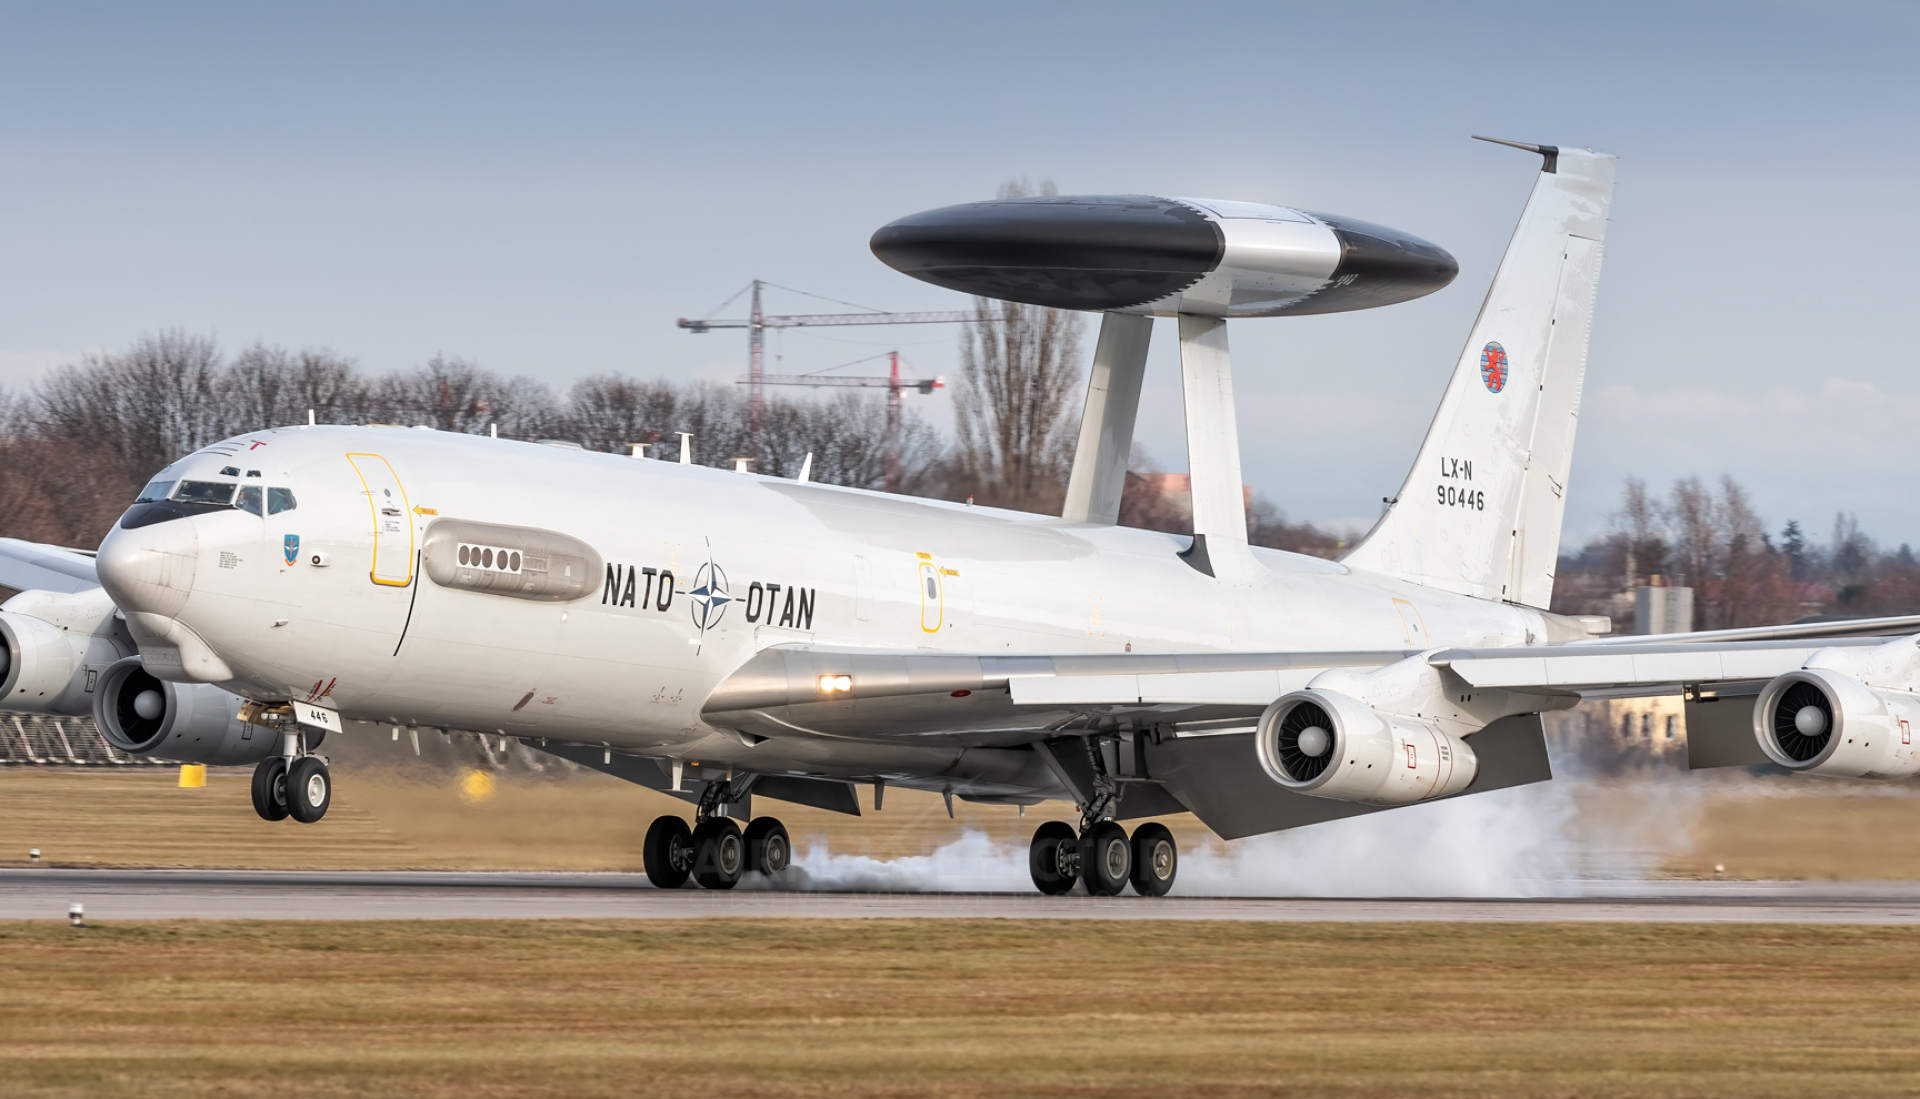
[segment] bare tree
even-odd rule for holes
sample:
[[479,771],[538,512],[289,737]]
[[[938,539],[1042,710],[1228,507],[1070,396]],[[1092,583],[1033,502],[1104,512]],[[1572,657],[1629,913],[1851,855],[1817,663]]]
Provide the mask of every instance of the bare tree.
[[[870,394],[841,392],[824,401],[785,399],[770,403],[763,438],[764,464],[758,471],[777,476],[796,476],[809,453],[813,456],[810,478],[823,483],[877,489],[886,485],[887,461],[885,403]],[[902,410],[899,428],[899,450],[904,489],[909,489],[939,463],[942,448],[933,430],[908,410]]]
[[679,388],[670,383],[639,381],[615,375],[598,375],[579,380],[568,393],[567,436],[591,450],[625,453],[635,444],[653,444],[665,437],[677,415]]
[[385,422],[423,424],[447,431],[481,434],[494,430],[511,437],[536,438],[551,434],[563,423],[550,389],[529,377],[502,377],[465,359],[436,356],[420,368],[380,378],[372,388],[368,409],[374,418]]
[[218,391],[223,359],[213,338],[171,330],[139,338],[125,353],[87,355],[81,363],[57,368],[38,385],[33,398],[34,414],[45,437],[85,440],[144,472],[156,471],[180,456],[223,437],[222,404]]
[[[1065,415],[1078,389],[1083,321],[1078,313],[1016,303],[976,298],[979,321],[966,325],[960,341],[961,372],[955,395],[956,435],[955,474],[982,502],[1026,510],[1055,510],[1062,502],[1074,444],[1072,421]],[[1024,197],[1032,192],[1024,181],[1010,181],[1000,187],[999,198]],[[1042,184],[1041,193],[1051,195],[1056,191],[1050,181]]]
[[310,411],[319,423],[351,422],[362,418],[368,402],[368,387],[355,373],[353,361],[321,348],[295,352],[258,342],[235,355],[220,384],[225,434],[305,423]]

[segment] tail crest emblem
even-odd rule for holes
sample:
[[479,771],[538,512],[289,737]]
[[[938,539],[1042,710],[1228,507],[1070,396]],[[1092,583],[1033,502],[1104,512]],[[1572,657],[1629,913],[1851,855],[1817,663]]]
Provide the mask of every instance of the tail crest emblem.
[[1482,351],[1480,367],[1483,382],[1489,391],[1497,394],[1503,390],[1507,382],[1509,371],[1509,364],[1507,352],[1499,342],[1489,342]]

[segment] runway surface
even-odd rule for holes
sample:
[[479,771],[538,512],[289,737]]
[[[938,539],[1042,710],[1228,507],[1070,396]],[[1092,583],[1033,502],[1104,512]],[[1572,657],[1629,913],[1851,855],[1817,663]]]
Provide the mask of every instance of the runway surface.
[[1553,892],[1582,894],[1524,898],[1429,898],[1043,897],[1036,894],[789,892],[765,888],[715,892],[692,889],[661,891],[636,874],[203,871],[21,869],[0,871],[0,919],[65,919],[70,903],[81,903],[88,920],[172,919],[755,918],[1001,918],[1300,921],[1653,922],[1769,922],[1815,924],[1920,924],[1920,882],[1586,881],[1555,886]]

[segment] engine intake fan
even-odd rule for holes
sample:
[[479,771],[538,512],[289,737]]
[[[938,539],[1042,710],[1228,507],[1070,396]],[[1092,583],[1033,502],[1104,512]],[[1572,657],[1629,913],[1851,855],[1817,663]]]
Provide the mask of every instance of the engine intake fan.
[[1915,734],[1920,732],[1920,698],[1906,692],[1871,687],[1857,679],[1833,670],[1812,668],[1785,673],[1768,684],[1755,703],[1754,730],[1759,746],[1772,762],[1796,772],[1860,778],[1898,778],[1920,773],[1920,744],[1915,744]]
[[100,677],[93,704],[93,719],[106,740],[115,747],[132,754],[151,755],[183,762],[222,765],[249,764],[281,751],[277,730],[240,721],[237,714],[245,699],[212,685],[165,682],[147,672],[139,657],[129,657],[113,664]]
[[1256,728],[1255,747],[1262,766],[1276,783],[1300,793],[1337,800],[1401,806],[1465,791],[1477,775],[1477,757],[1465,741],[1425,721],[1380,713],[1359,699],[1331,690],[1309,689],[1284,696],[1266,709]]

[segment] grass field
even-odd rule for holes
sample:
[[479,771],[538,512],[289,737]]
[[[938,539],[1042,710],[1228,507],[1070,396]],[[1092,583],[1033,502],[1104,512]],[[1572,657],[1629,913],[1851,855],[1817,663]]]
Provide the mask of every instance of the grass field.
[[[456,775],[342,769],[333,807],[322,825],[266,824],[252,814],[245,771],[215,771],[204,789],[178,790],[175,771],[157,768],[97,770],[25,768],[0,771],[0,865],[22,865],[29,847],[40,847],[48,865],[367,869],[371,868],[637,870],[645,827],[658,813],[687,813],[686,803],[594,773],[559,779],[504,774],[484,801],[463,796]],[[1676,876],[1741,878],[1844,879],[1920,877],[1920,801],[1901,787],[1809,782],[1703,782],[1689,787],[1678,811],[1631,779],[1585,789],[1577,798],[1578,818],[1568,826],[1570,842],[1618,843],[1637,830],[1646,867]],[[940,797],[892,789],[878,814],[863,791],[863,816],[854,818],[764,800],[756,807],[785,819],[798,844],[829,843],[835,852],[886,858],[924,854],[971,828],[1018,847],[1040,819],[1069,815],[1067,805],[1042,805],[1021,818],[1013,809],[956,803],[957,820],[949,820]],[[1185,816],[1166,819],[1188,849],[1207,834],[1196,820]]]
[[140,924],[72,931],[57,925],[0,925],[0,1092],[13,1096],[473,1096],[478,1095],[1217,1096],[1284,1094],[1359,1096],[1879,1096],[1920,1092],[1920,929],[1723,926],[1320,925],[722,920],[584,923]]

